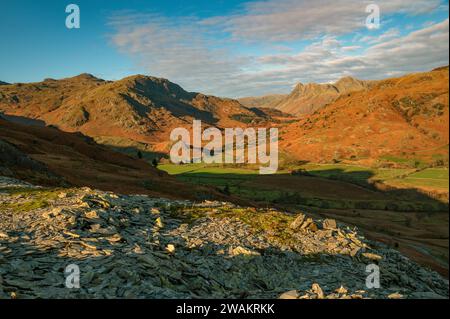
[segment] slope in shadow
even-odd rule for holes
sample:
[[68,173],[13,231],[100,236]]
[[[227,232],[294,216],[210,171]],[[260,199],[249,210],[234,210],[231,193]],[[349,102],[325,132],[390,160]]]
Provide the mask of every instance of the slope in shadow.
[[336,169],[321,172],[321,176],[315,176],[308,173],[292,175],[286,174],[270,175],[202,173],[190,172],[178,175],[181,180],[197,184],[213,186],[237,196],[256,201],[258,205],[280,207],[293,212],[304,211],[314,216],[335,219],[361,228],[369,238],[380,240],[401,251],[411,258],[438,271],[448,277],[448,265],[449,211],[448,202],[437,199],[416,189],[395,189],[372,181],[373,173],[369,171],[347,172]]

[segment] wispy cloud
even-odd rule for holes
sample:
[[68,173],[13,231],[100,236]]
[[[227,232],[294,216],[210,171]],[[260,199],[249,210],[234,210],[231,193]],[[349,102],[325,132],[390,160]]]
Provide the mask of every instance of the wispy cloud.
[[139,16],[140,23],[133,23],[133,18],[126,17],[113,19],[112,24],[117,30],[112,39],[113,44],[123,52],[131,56],[152,75],[164,77],[185,84],[188,89],[201,88],[210,92],[220,88],[221,84],[229,77],[241,72],[241,67],[249,63],[248,58],[234,55],[227,49],[218,47],[217,40],[208,36],[208,31],[198,24],[198,20],[187,18],[174,22],[168,19],[147,15],[149,16]]
[[449,18],[441,22],[411,33],[401,38],[396,38],[376,45],[368,49],[366,53],[366,59],[373,65],[380,68],[379,74],[383,72],[395,71],[400,72],[408,72],[417,71],[417,69],[428,69],[440,65],[445,65],[449,63]]
[[[344,40],[342,36],[363,30],[366,15],[365,8],[369,2],[358,0],[311,1],[295,0],[269,0],[250,3],[244,6],[241,13],[225,17],[202,19],[191,17],[170,19],[156,15],[137,14],[128,12],[119,14],[110,20],[115,32],[112,36],[112,42],[118,49],[131,57],[151,75],[166,77],[188,89],[216,95],[233,97],[265,94],[271,92],[287,92],[297,82],[331,82],[342,76],[349,75],[367,79],[374,79],[402,73],[424,70],[448,63],[448,20],[424,26],[419,30],[402,36],[397,27],[391,27],[377,37],[366,33],[353,41]],[[377,2],[384,14],[390,13],[418,15],[435,10],[441,5],[439,0],[416,0],[410,1],[390,0]],[[259,52],[259,48],[264,48],[264,54]],[[244,52],[241,47],[249,49]]]
[[[252,41],[291,41],[309,39],[326,34],[331,35],[342,35],[364,27],[367,15],[366,10],[367,5],[375,1],[347,0],[317,0],[313,1],[307,0],[271,0],[251,2],[244,6],[242,13],[228,17],[215,17],[203,22],[212,25],[220,25],[231,34],[234,39]],[[388,15],[394,13],[416,15],[436,10],[442,3],[438,0],[413,0],[409,1],[399,0],[379,0],[375,2],[380,8],[383,15]]]
[[370,35],[362,37],[359,42],[364,42],[370,44],[382,43],[383,42],[399,36],[400,36],[400,31],[396,28],[391,28],[382,34],[377,36],[370,36]]
[[449,58],[448,52],[449,46],[449,21],[447,20],[411,33],[403,37],[393,39],[368,47],[361,55],[347,55],[345,47],[337,45],[327,48],[322,41],[315,43],[296,55],[284,55],[266,56],[260,59],[260,63],[275,64],[280,66],[279,71],[287,76],[297,77],[302,73],[306,79],[314,81],[325,82],[334,81],[338,76],[349,75],[367,79],[376,79],[400,73],[413,72],[423,70],[427,70],[436,66],[448,64]]

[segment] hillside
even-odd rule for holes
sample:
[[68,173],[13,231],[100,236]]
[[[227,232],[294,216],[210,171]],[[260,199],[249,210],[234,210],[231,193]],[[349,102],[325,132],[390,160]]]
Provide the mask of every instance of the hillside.
[[90,138],[78,133],[66,133],[50,127],[41,127],[18,124],[0,119],[0,175],[18,178],[34,183],[51,186],[89,186],[99,189],[118,192],[127,194],[134,193],[185,199],[202,199],[207,198],[230,199],[210,188],[194,187],[177,181],[165,173],[156,169],[144,161],[115,152],[110,149],[97,144]]
[[[2,248],[0,298],[28,299],[33,298],[159,298],[195,299],[199,298],[300,299],[341,299],[384,298],[399,299],[448,298],[448,281],[435,272],[423,268],[397,252],[381,244],[367,240],[357,230],[330,219],[325,220],[313,219],[304,214],[289,215],[282,211],[236,206],[230,203],[177,201],[138,195],[123,195],[84,188],[40,188],[17,180],[0,177],[0,243]],[[83,270],[80,280],[80,289],[66,289],[64,271],[71,263]],[[380,289],[366,289],[367,264],[379,265],[380,273]]]
[[170,132],[174,127],[184,127],[192,124],[193,119],[199,119],[209,124],[221,127],[232,126],[240,126],[264,120],[253,111],[243,106],[235,100],[218,98],[197,93],[187,92],[177,85],[165,79],[139,75],[130,77],[117,81],[105,81],[88,74],[82,74],[76,77],[59,80],[48,79],[38,83],[3,85],[0,89],[0,110],[6,114],[42,120],[48,125],[53,125],[67,132],[80,132],[88,136],[107,140],[113,144],[117,141],[130,141],[153,144],[168,140]]
[[317,162],[327,162],[344,160],[367,161],[371,162],[387,155],[394,161],[417,158],[432,161],[448,161],[449,125],[449,75],[448,66],[424,73],[412,74],[403,77],[374,82],[365,91],[357,91],[340,97],[335,101],[308,116],[282,128],[280,148],[300,159]]

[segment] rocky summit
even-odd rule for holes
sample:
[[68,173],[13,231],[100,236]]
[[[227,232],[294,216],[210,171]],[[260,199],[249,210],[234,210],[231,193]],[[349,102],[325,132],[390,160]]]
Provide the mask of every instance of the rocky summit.
[[[422,267],[382,244],[365,239],[357,230],[332,220],[315,220],[302,213],[294,215],[271,209],[259,209],[220,202],[206,202],[198,203],[155,198],[144,195],[122,195],[85,188],[44,188],[9,178],[0,178],[0,298],[280,298],[284,299],[359,298],[449,298],[449,282],[436,273]],[[373,288],[366,286],[368,264],[380,270],[380,288]],[[68,269],[79,268],[80,280],[78,288],[67,286]]]

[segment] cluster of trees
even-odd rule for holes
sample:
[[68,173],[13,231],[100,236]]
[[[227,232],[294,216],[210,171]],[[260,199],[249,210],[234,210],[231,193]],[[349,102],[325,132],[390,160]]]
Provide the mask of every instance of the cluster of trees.
[[[159,159],[155,158],[153,158],[151,163],[153,167],[155,167],[156,168],[159,164]],[[143,159],[143,155],[141,151],[139,150],[138,150],[136,155],[138,159]]]

